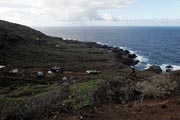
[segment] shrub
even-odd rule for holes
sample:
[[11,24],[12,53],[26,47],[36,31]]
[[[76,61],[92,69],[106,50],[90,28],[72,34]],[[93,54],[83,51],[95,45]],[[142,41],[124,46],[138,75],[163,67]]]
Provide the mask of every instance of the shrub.
[[142,93],[145,97],[154,98],[164,98],[169,96],[175,92],[178,86],[177,87],[177,82],[171,79],[170,78],[168,75],[156,75],[158,76],[154,76],[148,79],[147,81],[137,82],[136,86],[136,90]]
[[99,82],[98,80],[94,81],[96,80],[92,80],[82,83],[78,83],[70,86],[70,94],[69,98],[64,101],[64,105],[69,108],[73,110],[74,111],[78,111],[83,108],[87,106],[92,106],[93,102],[92,93],[93,95],[93,90],[97,87],[97,83]]
[[93,96],[94,100],[94,103],[102,102],[106,102],[108,101],[116,103],[121,103],[130,100],[135,100],[143,98],[141,97],[152,98],[165,98],[176,93],[178,93],[178,91],[180,87],[178,84],[177,80],[171,79],[173,78],[168,75],[170,74],[166,74],[164,75],[158,75],[151,77],[145,81],[134,81],[127,78],[115,78],[108,80],[102,81],[98,88],[94,92]]
[[93,95],[94,99],[95,104],[96,103],[101,102],[106,102],[108,101],[116,103],[121,103],[121,102],[129,100],[134,98],[134,90],[135,90],[134,88],[135,84],[134,86],[134,81],[131,80],[126,78],[112,78],[114,79],[102,81],[99,86],[97,90],[95,90]]
[[0,111],[0,116],[1,120],[19,120],[24,119],[28,120],[35,119],[33,120],[40,119],[46,119],[56,113],[61,111],[66,112],[66,108],[62,105],[64,99],[65,100],[69,94],[62,92],[62,90],[55,90],[57,91],[52,91],[50,92],[46,95],[41,96],[33,98],[25,103],[20,104],[9,102],[11,103],[7,103],[4,105],[0,106],[1,110]]
[[177,84],[178,88],[176,89],[178,89],[177,92],[178,93],[180,93],[180,70],[178,71],[173,71],[170,75],[170,79],[171,79],[177,82]]

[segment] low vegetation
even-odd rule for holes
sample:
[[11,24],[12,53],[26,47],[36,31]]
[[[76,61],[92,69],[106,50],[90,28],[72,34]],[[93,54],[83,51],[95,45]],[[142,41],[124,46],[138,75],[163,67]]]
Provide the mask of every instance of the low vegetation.
[[101,82],[100,86],[98,86],[98,88],[94,93],[93,95],[95,103],[102,102],[100,103],[105,103],[109,101],[111,103],[125,103],[126,101],[133,100],[142,100],[146,98],[160,99],[161,98],[167,98],[171,96],[179,94],[179,88],[180,90],[179,81],[179,76],[176,74],[180,72],[174,72],[169,74],[155,75],[153,76],[148,78],[144,77],[146,78],[143,80],[142,79],[138,80],[138,78],[135,78],[135,80],[132,80],[127,77],[118,77],[109,79]]
[[176,91],[178,88],[179,87],[176,81],[171,79],[169,76],[170,75],[156,75],[158,76],[154,76],[145,81],[141,82],[137,82],[136,89],[142,93],[145,97],[154,98],[167,98],[167,97],[176,93]]
[[[57,116],[62,113],[76,112],[86,107],[94,107],[103,103],[109,104],[126,103],[127,101],[150,98],[165,98],[180,93],[180,73],[179,71],[168,74],[157,75],[157,74],[151,71],[139,71],[131,68],[130,66],[134,65],[139,62],[134,60],[137,55],[130,54],[129,51],[123,50],[116,47],[111,47],[104,45],[100,45],[96,43],[90,42],[69,41],[47,36],[39,32],[27,27],[0,21],[0,64],[6,67],[0,70],[0,119],[5,120],[38,120],[42,119],[45,120]],[[64,72],[62,73],[48,73],[49,69],[54,66],[59,66],[63,68]],[[97,74],[87,74],[85,70],[94,70],[101,71]],[[42,78],[37,78],[37,73],[39,71],[45,74]],[[17,69],[18,73],[11,73],[12,69]]]
[[0,118],[3,120],[17,120],[24,119],[28,120],[35,119],[39,120],[40,119],[48,119],[50,116],[55,115],[59,112],[67,112],[66,108],[63,105],[63,100],[67,98],[68,97],[68,93],[62,92],[61,88],[56,90],[50,91],[46,93],[40,94],[42,95],[35,96],[31,98],[30,97],[27,99],[20,102],[19,100],[17,101],[10,99],[12,101],[7,101],[6,99],[5,103],[1,104],[0,109],[1,107]]
[[94,89],[96,89],[96,88],[98,84],[98,80],[94,81],[92,80],[87,82],[71,85],[70,89],[70,93],[69,98],[64,101],[64,105],[69,108],[71,108],[72,111],[77,111],[86,106],[92,106],[93,104],[93,97],[92,97]]
[[129,79],[121,77],[116,77],[118,78],[113,78],[109,80],[102,81],[98,87],[96,91],[94,91],[93,98],[94,96],[94,101],[95,103],[104,102],[104,103],[109,101],[110,102],[117,103],[121,103],[129,100],[133,98],[131,97],[134,97],[134,90],[135,90],[134,86],[135,86],[133,81]]

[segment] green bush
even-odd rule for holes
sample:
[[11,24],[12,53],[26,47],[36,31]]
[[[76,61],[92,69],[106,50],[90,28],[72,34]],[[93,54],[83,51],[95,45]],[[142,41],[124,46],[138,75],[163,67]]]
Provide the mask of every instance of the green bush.
[[97,83],[100,81],[96,80],[97,81],[93,80],[92,80],[82,83],[75,84],[70,86],[70,94],[69,98],[64,101],[64,105],[69,108],[71,109],[71,107],[73,111],[77,111],[86,106],[91,106],[93,103],[93,96],[92,98],[93,90],[97,87]]
[[100,84],[100,85],[97,90],[95,90],[93,95],[94,99],[95,104],[96,103],[100,102],[104,102],[111,101],[109,102],[119,103],[124,102],[128,100],[133,99],[134,95],[134,81],[131,80],[126,78],[112,78],[114,79],[102,81]]

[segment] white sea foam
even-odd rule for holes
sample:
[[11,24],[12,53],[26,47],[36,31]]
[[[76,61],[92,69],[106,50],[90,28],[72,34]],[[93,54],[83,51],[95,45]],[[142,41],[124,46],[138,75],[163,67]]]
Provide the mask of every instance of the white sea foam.
[[140,61],[138,65],[137,63],[137,66],[143,63],[146,64],[148,64],[146,63],[150,60],[149,59],[143,56],[138,54],[137,52],[130,50],[129,50],[131,54],[136,54],[137,58],[136,56],[136,60],[139,60]]
[[99,42],[95,42],[100,45],[104,45],[106,44]]
[[131,50],[126,47],[119,47],[120,49],[127,50],[131,53],[129,54],[134,54],[138,57],[135,58],[135,60],[139,60],[140,62],[136,65],[134,65],[138,68],[143,69],[148,69],[151,65],[148,63],[146,63],[150,60],[149,59],[141,55],[140,55],[135,51]]
[[126,49],[132,54],[136,54],[137,58],[136,56],[136,60],[140,60],[138,61],[145,63],[149,61],[149,59],[141,55],[140,55],[135,51],[130,50]]
[[144,62],[145,63],[149,61],[149,59],[143,56],[136,54],[137,56],[137,58],[135,58],[141,62]]
[[147,62],[145,70],[149,69],[151,65],[152,66],[153,65],[148,63]]
[[[128,50],[129,52],[133,52],[127,49],[129,48],[126,47],[119,47],[120,49],[127,50]],[[132,53],[132,54],[133,54],[134,53]]]
[[149,59],[141,55],[135,53],[137,56],[136,60],[137,60],[141,61],[136,65],[135,66],[137,69],[142,70],[147,69],[152,65],[148,63]]
[[180,66],[176,65],[167,64],[163,64],[160,66],[163,71],[166,71],[168,69],[166,67],[170,65],[174,68],[172,68],[173,71],[180,70]]

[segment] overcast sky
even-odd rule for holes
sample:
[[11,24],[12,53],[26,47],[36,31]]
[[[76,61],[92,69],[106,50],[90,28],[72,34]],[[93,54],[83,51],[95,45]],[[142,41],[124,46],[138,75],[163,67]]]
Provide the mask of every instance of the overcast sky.
[[31,26],[73,26],[71,25],[78,26],[136,26],[180,26],[180,0],[0,0],[0,19]]

